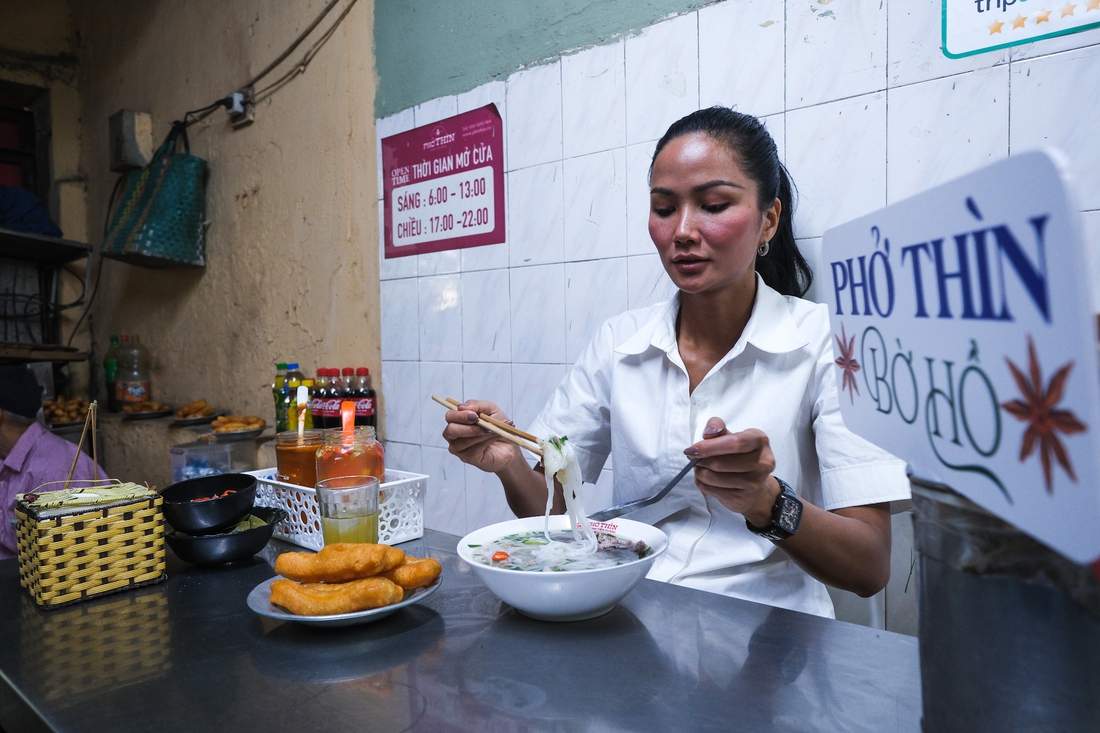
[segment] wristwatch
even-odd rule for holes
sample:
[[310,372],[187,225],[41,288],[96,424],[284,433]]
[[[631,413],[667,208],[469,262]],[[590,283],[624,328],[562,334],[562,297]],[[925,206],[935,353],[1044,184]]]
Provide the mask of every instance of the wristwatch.
[[770,525],[764,528],[756,528],[746,517],[746,526],[752,533],[770,540],[777,541],[784,540],[797,532],[803,510],[802,502],[797,496],[792,488],[784,481],[776,476],[781,488],[781,492],[772,508]]

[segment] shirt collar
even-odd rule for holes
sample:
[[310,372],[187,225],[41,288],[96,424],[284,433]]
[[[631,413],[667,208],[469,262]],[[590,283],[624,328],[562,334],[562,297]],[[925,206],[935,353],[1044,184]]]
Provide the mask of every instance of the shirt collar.
[[764,283],[761,277],[757,272],[757,296],[753,312],[745,329],[744,336],[746,341],[762,351],[774,354],[788,353],[804,347],[809,343],[791,315],[786,297]]
[[[731,355],[742,351],[745,344],[750,344],[762,351],[775,354],[789,353],[809,344],[792,317],[785,297],[764,283],[761,277],[757,272],[757,292],[752,313],[738,342],[731,351]],[[651,348],[669,354],[677,349],[675,326],[678,309],[678,299],[672,299],[661,307],[649,322],[615,348],[616,353],[627,355],[639,355]]]
[[44,428],[37,422],[33,422],[14,445],[7,457],[3,459],[2,465],[17,472],[22,471],[23,465],[33,446],[44,432]]

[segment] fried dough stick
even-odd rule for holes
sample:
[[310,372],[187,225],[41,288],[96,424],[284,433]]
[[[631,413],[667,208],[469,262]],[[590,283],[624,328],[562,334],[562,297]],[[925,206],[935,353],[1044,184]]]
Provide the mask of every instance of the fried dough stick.
[[342,583],[325,584],[319,583],[301,584],[290,580],[280,579],[271,584],[271,603],[282,607],[297,615],[318,616],[352,613],[387,606],[402,601],[405,591],[384,577],[371,577]]
[[401,550],[380,544],[352,543],[336,543],[325,547],[317,553],[291,552],[280,555],[276,560],[275,572],[285,578],[304,583],[338,583],[380,575],[400,565],[405,558],[405,553]]
[[387,578],[407,591],[431,585],[440,576],[442,569],[440,561],[430,558],[418,558],[406,556],[402,564],[383,574],[383,577]]

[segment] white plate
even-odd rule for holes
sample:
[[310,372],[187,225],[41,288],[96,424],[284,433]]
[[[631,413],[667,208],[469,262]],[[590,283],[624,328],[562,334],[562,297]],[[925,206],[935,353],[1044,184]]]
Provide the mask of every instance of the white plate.
[[347,626],[373,622],[386,617],[404,607],[420,601],[438,589],[441,584],[441,578],[436,580],[431,586],[415,590],[398,603],[383,607],[354,613],[320,616],[302,616],[288,613],[270,602],[270,585],[282,576],[276,576],[263,582],[254,588],[247,597],[247,604],[254,611],[261,615],[280,620],[292,621],[315,626]]

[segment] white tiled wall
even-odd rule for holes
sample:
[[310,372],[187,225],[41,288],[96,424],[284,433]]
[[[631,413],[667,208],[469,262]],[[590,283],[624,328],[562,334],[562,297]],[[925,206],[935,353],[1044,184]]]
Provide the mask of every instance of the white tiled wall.
[[[1062,148],[1074,167],[1085,232],[1095,242],[1100,230],[1100,30],[956,60],[940,52],[940,0],[727,0],[669,20],[607,45],[587,49],[452,97],[436,99],[377,121],[379,138],[493,102],[504,117],[507,243],[381,261],[383,392],[389,466],[431,474],[426,526],[459,534],[511,516],[497,482],[449,456],[441,436],[443,409],[430,400],[431,393],[494,400],[521,426],[529,424],[604,317],[668,298],[672,290],[649,241],[647,172],[655,142],[671,122],[701,106],[722,103],[764,117],[801,194],[794,227],[804,253],[815,269],[820,268],[820,237],[826,229],[1012,154],[1041,146]],[[594,509],[609,502],[613,467],[608,465],[594,491]],[[1100,274],[1100,255],[1090,267]]]

